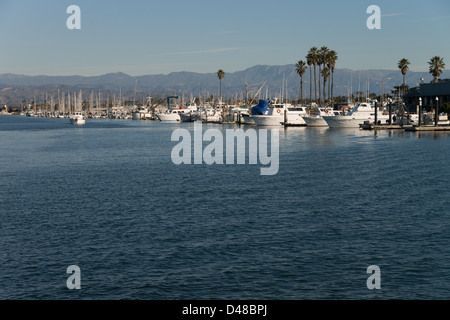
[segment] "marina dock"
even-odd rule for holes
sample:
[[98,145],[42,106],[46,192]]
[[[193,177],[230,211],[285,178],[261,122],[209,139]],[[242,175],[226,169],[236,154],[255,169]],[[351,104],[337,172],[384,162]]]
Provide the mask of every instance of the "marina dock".
[[442,125],[438,126],[430,125],[415,126],[411,125],[403,125],[405,126],[397,125],[382,125],[366,124],[362,124],[360,129],[367,130],[400,130],[416,132],[429,132],[434,131],[432,132],[441,131],[450,131],[450,125]]
[[443,125],[439,126],[429,125],[424,125],[420,126],[413,126],[405,128],[405,131],[414,131],[414,132],[418,131],[422,132],[427,131],[450,131],[450,125]]
[[405,129],[406,126],[396,125],[387,125],[389,124],[383,125],[366,124],[362,124],[360,127],[361,129],[366,130],[400,130]]

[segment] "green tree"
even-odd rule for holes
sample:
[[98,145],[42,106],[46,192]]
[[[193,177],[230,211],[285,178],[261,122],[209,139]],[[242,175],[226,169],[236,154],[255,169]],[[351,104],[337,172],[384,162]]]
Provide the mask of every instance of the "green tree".
[[445,67],[445,64],[442,57],[437,56],[433,56],[428,63],[429,65],[429,72],[434,78],[433,82],[436,83],[438,82],[439,77],[442,73]]
[[398,63],[398,68],[400,69],[403,76],[403,86],[405,86],[406,85],[405,78],[408,71],[410,62],[405,58],[402,58]]
[[299,60],[296,65],[296,71],[297,73],[300,77],[300,103],[303,102],[303,75],[305,74],[306,70],[306,62],[302,61],[304,60]]

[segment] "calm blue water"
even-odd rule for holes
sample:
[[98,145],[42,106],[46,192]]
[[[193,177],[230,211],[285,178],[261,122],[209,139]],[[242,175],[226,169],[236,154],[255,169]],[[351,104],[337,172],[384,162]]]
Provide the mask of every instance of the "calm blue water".
[[[82,127],[71,126],[66,119],[47,119],[0,115],[0,299],[379,299],[450,299],[450,199],[448,190],[450,178],[450,137],[448,133],[373,132],[350,129],[289,128],[280,132],[280,169],[276,176],[260,176],[260,165],[173,165],[170,151],[177,144],[170,139],[175,128],[193,129],[193,124],[167,124],[126,120],[90,120]],[[368,290],[366,268],[377,264],[381,269],[381,290]],[[81,290],[68,290],[66,268],[77,264],[81,270]],[[235,128],[219,125],[204,125],[204,128]]]

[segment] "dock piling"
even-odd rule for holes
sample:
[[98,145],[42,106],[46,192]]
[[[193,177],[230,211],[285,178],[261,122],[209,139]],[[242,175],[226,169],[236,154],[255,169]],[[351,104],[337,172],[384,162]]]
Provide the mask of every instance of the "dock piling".
[[422,99],[423,98],[419,97],[419,103],[418,118],[418,125],[416,126],[420,127],[421,126],[422,118]]
[[439,99],[440,98],[436,97],[436,101],[435,114],[435,126],[438,126],[439,118]]

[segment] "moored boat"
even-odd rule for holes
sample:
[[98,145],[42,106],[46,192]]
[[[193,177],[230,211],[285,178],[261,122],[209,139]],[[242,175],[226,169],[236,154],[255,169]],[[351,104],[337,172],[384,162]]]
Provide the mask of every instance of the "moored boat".
[[152,119],[152,115],[148,108],[144,107],[140,107],[138,108],[132,112],[132,120],[145,120]]
[[[358,103],[351,111],[344,115],[335,115],[323,116],[323,118],[327,124],[331,128],[359,128],[361,123],[368,122],[375,122],[375,107],[369,103]],[[389,119],[389,116],[384,114],[378,110],[377,115],[377,121],[384,122]]]
[[323,107],[318,107],[320,108],[315,108],[315,110],[314,114],[311,114],[307,116],[302,116],[305,121],[308,127],[328,127],[328,126],[327,122],[323,119],[323,116],[333,116],[338,115],[341,113],[339,111],[330,109],[331,108]]
[[306,125],[306,121],[302,118],[307,114],[305,108],[301,106],[297,107],[290,104],[285,104],[282,103],[278,104],[270,105],[267,110],[267,113],[259,114],[252,114],[251,118],[257,126],[281,126],[279,125],[297,126]]
[[182,121],[180,114],[185,114],[196,111],[198,110],[196,105],[190,105],[186,107],[185,107],[170,109],[165,113],[157,113],[156,115],[159,120],[165,122],[178,122]]
[[86,121],[85,120],[83,114],[80,112],[76,112],[71,115],[70,119],[69,119],[71,124],[80,125],[84,125]]

